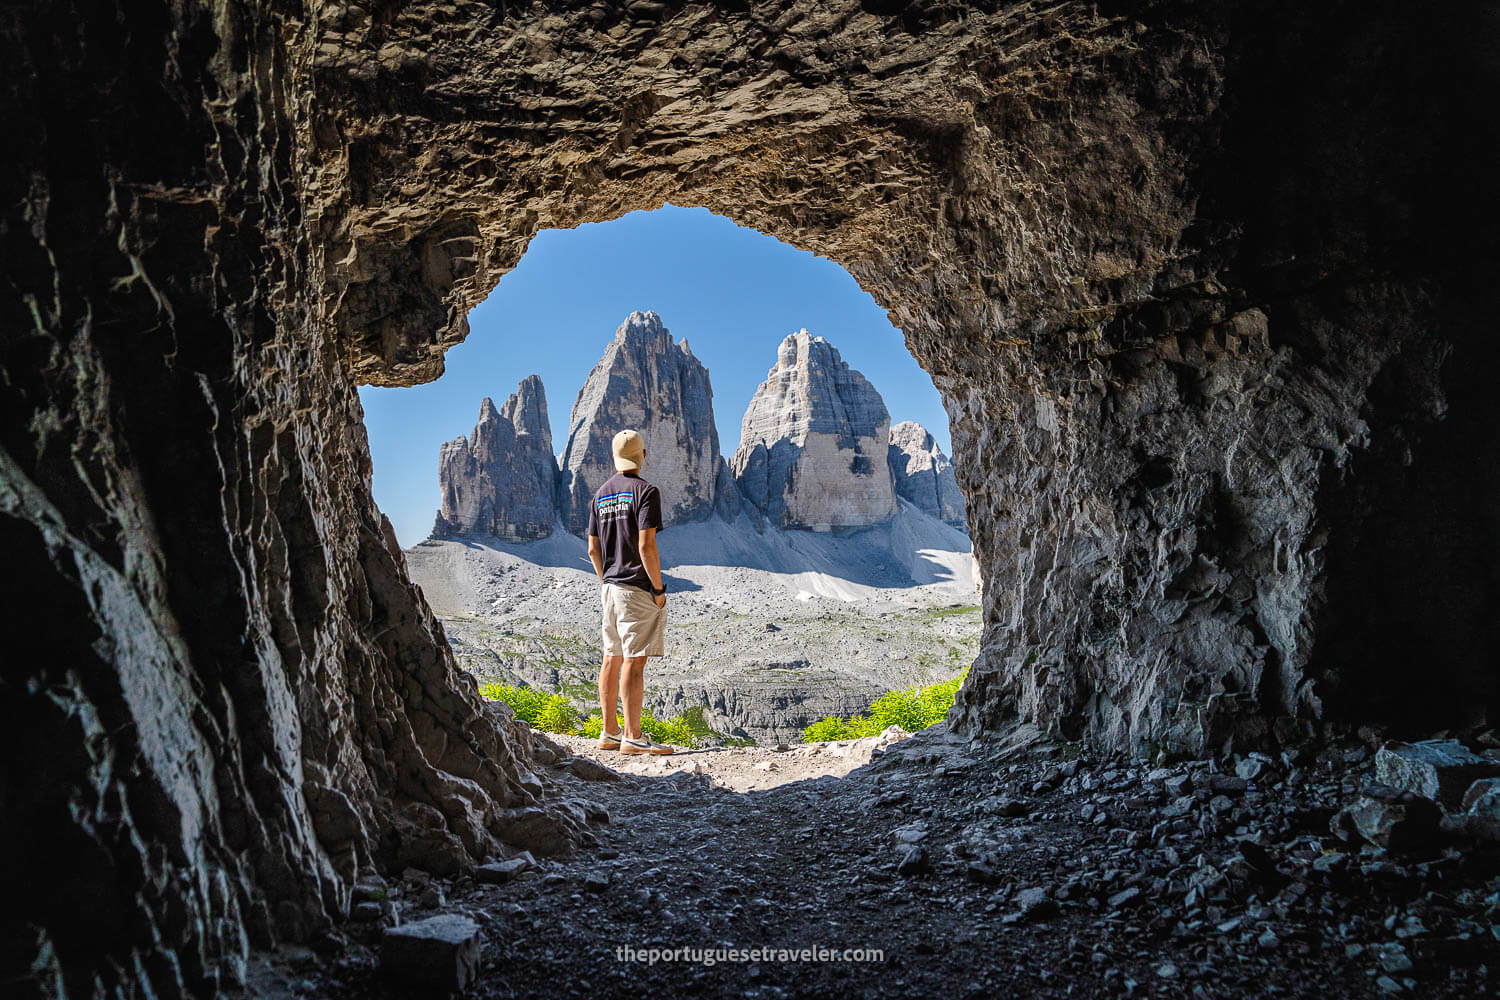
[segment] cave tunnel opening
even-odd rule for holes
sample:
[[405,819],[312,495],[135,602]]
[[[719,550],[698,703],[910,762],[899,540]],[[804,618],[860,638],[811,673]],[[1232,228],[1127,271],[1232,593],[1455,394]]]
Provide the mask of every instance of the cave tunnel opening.
[[[639,430],[647,444],[646,478],[660,485],[667,530],[661,536],[662,571],[671,596],[667,654],[649,668],[645,707],[654,720],[692,720],[691,743],[797,744],[810,725],[825,739],[894,722],[913,732],[941,719],[947,707],[886,694],[935,686],[954,691],[979,650],[978,581],[942,401],[883,310],[842,267],[711,213],[669,205],[570,230],[541,230],[491,294],[468,315],[468,339],[447,352],[443,377],[423,386],[360,389],[372,460],[374,499],[393,526],[412,576],[441,620],[458,661],[490,696],[504,696],[531,722],[573,732],[597,732],[598,600],[583,537],[587,499],[610,473],[609,439],[625,426]],[[530,689],[554,698],[546,719]]]

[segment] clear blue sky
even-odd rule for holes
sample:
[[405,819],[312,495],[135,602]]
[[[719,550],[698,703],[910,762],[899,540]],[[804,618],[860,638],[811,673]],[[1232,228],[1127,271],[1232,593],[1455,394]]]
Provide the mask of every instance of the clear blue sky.
[[947,417],[930,377],[918,366],[884,312],[841,266],[704,210],[668,207],[652,212],[635,212],[611,222],[537,233],[520,263],[471,314],[468,340],[446,353],[446,375],[431,384],[397,389],[367,387],[360,389],[373,458],[375,498],[395,527],[401,544],[408,547],[426,538],[440,501],[436,463],[441,443],[472,431],[483,396],[502,404],[526,375],[539,373],[545,385],[556,452],[565,448],[571,407],[583,383],[619,325],[632,310],[655,310],[678,342],[685,338],[710,373],[721,450],[731,457],[739,442],[741,418],[752,396],[776,360],[776,348],[785,335],[802,328],[828,339],[879,390],[894,421],[915,420],[932,432],[944,452],[951,454]]

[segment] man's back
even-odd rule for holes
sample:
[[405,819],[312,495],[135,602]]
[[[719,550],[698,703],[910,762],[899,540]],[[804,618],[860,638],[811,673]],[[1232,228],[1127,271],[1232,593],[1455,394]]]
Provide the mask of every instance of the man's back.
[[[598,747],[628,754],[671,754],[674,748],[656,741],[640,730],[645,666],[648,657],[665,655],[664,628],[666,613],[665,585],[660,578],[660,557],[655,538],[661,526],[661,502],[658,490],[638,475],[646,454],[639,432],[626,429],[616,434],[611,444],[617,473],[596,492],[590,507],[588,530],[590,559],[601,582],[601,643],[604,656],[599,677],[601,732]],[[615,730],[617,696],[623,695],[625,706],[624,732]]]
[[635,473],[621,472],[607,480],[595,494],[590,510],[588,535],[599,537],[604,564],[603,581],[651,591],[654,586],[641,558],[639,539],[642,530],[661,529],[661,504],[658,489]]

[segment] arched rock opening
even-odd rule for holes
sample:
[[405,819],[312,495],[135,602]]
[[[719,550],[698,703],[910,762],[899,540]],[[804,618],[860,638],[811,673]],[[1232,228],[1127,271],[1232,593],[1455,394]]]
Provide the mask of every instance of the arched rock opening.
[[454,662],[373,503],[354,386],[434,378],[472,305],[515,263],[531,233],[672,202],[702,205],[840,262],[888,308],[947,400],[973,535],[987,574],[985,646],[952,720],[973,733],[1017,717],[1108,745],[1198,748],[1292,734],[1319,716],[1456,725],[1494,708],[1497,464],[1493,353],[1483,343],[1497,288],[1488,236],[1452,220],[1489,218],[1488,158],[1463,96],[1495,92],[1495,18],[1478,2],[1416,13],[1404,5],[1069,3],[1051,5],[829,4],[298,4],[267,1],[210,5],[13,5],[0,15],[12,133],[29,137],[4,164],[4,369],[0,488],[9,613],[26,625],[4,676],[5,821],[13,885],[6,976],[64,980],[70,992],[142,979],[199,993],[239,974],[247,944],[314,936],[346,910],[352,873],[363,865],[459,865],[526,838],[580,839],[586,818],[529,772],[526,735],[485,708]]

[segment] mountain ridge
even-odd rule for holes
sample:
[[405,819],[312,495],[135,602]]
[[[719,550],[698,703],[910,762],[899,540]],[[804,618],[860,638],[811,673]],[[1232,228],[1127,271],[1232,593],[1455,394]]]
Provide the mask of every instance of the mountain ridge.
[[[443,501],[430,538],[492,535],[514,542],[546,538],[558,523],[575,536],[585,532],[588,500],[613,470],[609,443],[620,428],[637,428],[646,442],[645,474],[662,492],[664,526],[716,518],[732,523],[745,513],[758,533],[768,527],[840,532],[886,522],[899,512],[898,498],[962,530],[964,510],[950,461],[923,426],[907,420],[893,426],[881,395],[862,374],[849,366],[831,343],[802,329],[784,338],[742,421],[742,440],[731,460],[723,455],[713,414],[711,374],[683,340],[675,341],[658,314],[647,309],[627,315],[580,389],[570,412],[569,436],[561,456],[553,455],[546,423],[545,389],[539,376],[528,375],[500,410],[486,396],[472,436],[447,441],[440,452],[439,479]],[[550,497],[540,485],[550,476]]]

